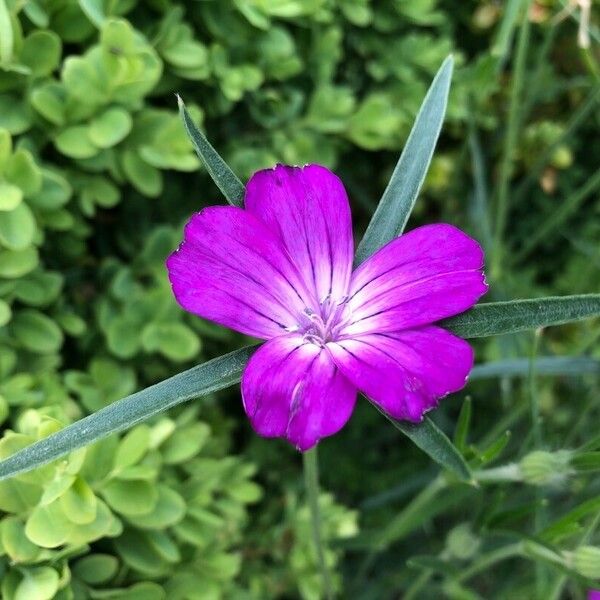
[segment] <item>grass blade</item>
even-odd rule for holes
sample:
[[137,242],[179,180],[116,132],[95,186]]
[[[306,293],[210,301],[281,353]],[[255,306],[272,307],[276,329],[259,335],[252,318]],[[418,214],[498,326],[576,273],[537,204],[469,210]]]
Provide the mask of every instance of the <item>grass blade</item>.
[[440,322],[441,326],[464,338],[474,338],[511,333],[572,322],[600,315],[600,294],[586,294],[558,297],[550,297],[481,304],[464,313]]
[[195,124],[191,118],[181,98],[177,96],[179,110],[187,133],[192,143],[197,154],[204,164],[210,176],[221,191],[229,203],[235,206],[242,207],[244,198],[245,189],[243,184],[226,163]]
[[516,263],[520,262],[532,252],[546,237],[554,231],[579,208],[582,203],[593,193],[600,187],[600,169],[598,169],[592,177],[586,181],[584,185],[569,196],[556,210],[552,211],[546,220],[527,239],[512,260]]
[[357,266],[386,243],[402,233],[414,205],[428,169],[440,133],[445,113],[453,67],[453,59],[450,55],[445,60],[435,77],[420,109],[406,144],[385,191],[362,240],[359,244],[355,260]]
[[243,367],[256,347],[250,346],[235,351],[188,370],[116,402],[29,446],[0,462],[0,480],[16,475],[52,461],[71,451],[94,442],[111,434],[128,428],[182,402],[205,395],[238,383]]
[[529,8],[532,0],[524,0],[524,12],[518,40],[506,131],[503,152],[500,167],[494,229],[494,236],[491,272],[495,279],[500,279],[499,270],[502,263],[502,251],[503,237],[509,212],[509,192],[518,143],[521,120],[522,98],[525,81],[526,59],[528,50],[530,33]]

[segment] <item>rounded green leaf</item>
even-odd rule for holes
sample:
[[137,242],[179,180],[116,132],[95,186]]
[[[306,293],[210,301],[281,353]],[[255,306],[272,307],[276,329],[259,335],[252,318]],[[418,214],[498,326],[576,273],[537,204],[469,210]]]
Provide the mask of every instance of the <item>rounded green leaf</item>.
[[31,115],[28,105],[18,95],[0,94],[0,126],[15,135],[22,133],[28,130],[31,125]]
[[144,350],[148,352],[158,352],[170,359],[176,361],[183,361],[192,359],[200,352],[200,343],[199,339],[191,329],[180,323],[174,323],[151,323],[143,329],[141,339]]
[[73,575],[77,578],[88,584],[93,585],[101,584],[109,581],[116,575],[119,565],[117,558],[111,555],[105,554],[92,554],[82,558],[76,562],[73,568]]
[[148,514],[153,510],[158,500],[158,492],[154,484],[143,480],[129,480],[125,481],[113,480],[106,485],[102,490],[105,499],[109,506],[121,514],[134,516]]
[[0,211],[11,211],[18,207],[22,200],[23,196],[22,190],[19,187],[2,180],[0,180]]
[[164,529],[178,523],[185,516],[186,504],[183,498],[176,492],[166,486],[158,485],[158,500],[153,510],[149,514],[138,516],[130,516],[129,521],[137,527],[144,529]]
[[10,320],[12,315],[11,307],[4,300],[0,299],[0,328],[7,324]]
[[41,190],[42,182],[42,172],[35,162],[30,152],[24,149],[18,149],[7,162],[5,173],[6,180],[19,187],[26,198],[36,194]]
[[48,75],[59,66],[61,51],[61,40],[54,32],[48,31],[34,31],[25,38],[19,58],[22,63],[29,67],[34,75],[41,76]]
[[72,189],[67,179],[58,173],[44,168],[42,171],[42,183],[40,191],[29,199],[29,203],[33,206],[41,209],[49,211],[58,209],[67,204],[72,195]]
[[36,353],[43,354],[53,353],[59,350],[63,341],[63,336],[62,332],[52,320],[37,310],[30,309],[26,309],[17,313],[13,319],[11,325],[11,331],[20,344],[26,349]]
[[24,532],[24,524],[18,517],[5,517],[0,524],[0,538],[2,546],[12,561],[17,562],[26,562],[34,560],[38,555],[40,550],[37,546],[27,539]]
[[30,99],[31,104],[36,111],[51,123],[58,126],[64,126],[66,119],[66,96],[64,87],[60,84],[56,82],[48,82],[36,88],[31,92]]
[[121,441],[115,457],[115,470],[120,470],[136,464],[141,460],[148,450],[150,438],[150,428],[146,425],[141,425],[128,432]]
[[11,250],[22,250],[30,246],[33,242],[36,231],[36,222],[32,212],[25,203],[20,203],[13,211],[0,211],[0,243]]
[[47,305],[56,299],[60,293],[63,281],[63,277],[57,273],[45,271],[37,271],[17,281],[13,292],[16,298],[25,304],[32,306],[43,306]]
[[92,121],[89,130],[89,137],[92,143],[100,148],[108,148],[114,146],[124,139],[130,133],[132,126],[132,118],[126,110],[119,108],[110,108]]
[[40,503],[43,506],[50,504],[60,497],[71,487],[75,480],[75,476],[68,474],[64,474],[55,478],[44,490]]
[[32,512],[27,520],[25,528],[25,533],[28,539],[35,544],[44,548],[55,548],[66,542],[74,525],[67,518],[58,501],[45,506],[37,506]]
[[122,165],[124,173],[129,181],[140,193],[149,197],[156,197],[161,193],[163,184],[162,180],[162,176],[159,170],[142,160],[135,151],[130,150],[124,152],[122,156]]
[[111,322],[106,332],[108,347],[113,354],[121,358],[129,358],[133,356],[137,353],[140,344],[139,327],[135,322],[131,322],[123,317],[118,317]]
[[72,545],[79,545],[86,544],[101,538],[119,536],[122,531],[122,524],[113,514],[103,501],[98,498],[96,518],[92,522],[85,524],[73,525],[65,542]]
[[96,518],[98,505],[96,496],[91,488],[82,478],[78,477],[60,498],[61,506],[70,521],[77,524],[86,524],[92,522]]
[[49,567],[37,567],[23,570],[23,578],[15,591],[14,600],[51,600],[55,595],[59,586],[59,576],[57,571]]
[[204,423],[195,423],[178,429],[170,436],[160,448],[161,454],[164,461],[169,464],[175,464],[184,462],[197,454],[205,444],[210,434],[210,428]]
[[54,142],[58,150],[64,155],[72,158],[81,159],[90,158],[98,154],[98,149],[91,141],[89,137],[89,129],[83,126],[73,126],[63,130],[55,139]]
[[169,569],[169,564],[152,545],[146,533],[134,530],[126,530],[122,536],[115,541],[115,546],[119,554],[125,563],[135,570],[147,575],[154,577],[158,577]]
[[32,271],[37,267],[39,259],[37,249],[30,247],[23,250],[19,250],[15,251],[11,250],[0,251],[0,278],[6,278],[11,279],[21,277]]

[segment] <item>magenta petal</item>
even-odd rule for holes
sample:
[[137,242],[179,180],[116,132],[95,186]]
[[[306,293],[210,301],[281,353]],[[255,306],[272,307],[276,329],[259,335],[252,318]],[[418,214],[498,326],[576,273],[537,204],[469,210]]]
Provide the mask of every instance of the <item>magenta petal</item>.
[[335,434],[345,425],[354,409],[357,391],[342,374],[332,360],[328,352],[315,344],[304,343],[300,335],[284,335],[266,342],[251,358],[243,374],[241,385],[244,408],[256,432],[265,437],[285,437],[302,452],[314,446],[321,438]]
[[391,241],[359,267],[353,274],[349,293],[350,299],[346,305],[343,319],[348,323],[342,330],[342,334],[350,336],[373,332],[396,331],[428,324],[464,311],[473,306],[487,290],[484,276],[481,270],[484,262],[483,251],[477,242],[453,226],[444,224],[436,224],[418,228]]
[[195,314],[246,334],[262,338],[268,338],[286,333],[286,328],[296,328],[299,313],[314,302],[278,239],[254,216],[241,209],[233,207],[210,207],[194,215],[186,225],[183,244],[166,260],[169,276],[176,299],[183,308]]
[[302,168],[279,165],[275,169],[258,171],[247,184],[245,203],[246,209],[258,217],[281,239],[294,263],[300,271],[307,285],[316,291],[317,300],[322,301],[327,298],[339,299],[346,295],[353,261],[353,242],[350,210],[346,192],[339,178],[324,167],[317,165],[308,165]]
[[327,346],[334,360],[347,379],[389,415],[395,418],[417,422],[422,420],[424,413],[436,406],[439,398],[463,388],[473,364],[473,351],[468,343],[439,327],[427,326],[418,329],[382,334],[367,334],[329,344]]

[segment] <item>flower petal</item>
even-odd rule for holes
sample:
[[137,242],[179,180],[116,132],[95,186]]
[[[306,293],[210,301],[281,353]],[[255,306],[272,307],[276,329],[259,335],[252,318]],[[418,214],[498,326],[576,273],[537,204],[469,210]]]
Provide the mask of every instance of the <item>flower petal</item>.
[[269,338],[286,333],[287,327],[294,328],[298,321],[298,314],[307,306],[315,303],[278,239],[254,216],[239,208],[222,206],[206,208],[193,216],[185,227],[184,242],[167,260],[167,268],[175,297],[183,308],[195,314],[246,334],[262,338]]
[[340,335],[352,336],[365,333],[394,331],[421,326],[462,312],[473,306],[487,290],[484,276],[481,270],[484,262],[483,251],[477,242],[453,226],[444,224],[436,224],[418,228],[393,240],[360,266],[353,274],[349,294],[342,318],[344,324]]
[[245,208],[259,218],[280,237],[294,263],[300,271],[307,285],[316,291],[317,298],[321,303],[325,298],[340,299],[346,295],[351,273],[353,257],[353,242],[351,216],[347,195],[339,178],[327,169],[318,165],[308,165],[302,168],[279,165],[273,169],[260,171],[253,175],[246,187]]
[[304,343],[300,335],[284,335],[266,342],[251,358],[242,376],[241,391],[245,410],[255,431],[265,437],[285,437],[302,452],[314,446],[321,438],[332,435],[340,430],[348,420],[354,408],[357,393],[355,389],[341,373],[326,350],[314,344]]
[[473,351],[468,343],[439,327],[427,326],[417,329],[384,334],[368,334],[326,345],[334,361],[348,380],[393,418],[418,422],[422,420],[424,413],[436,406],[439,398],[463,388],[473,364]]

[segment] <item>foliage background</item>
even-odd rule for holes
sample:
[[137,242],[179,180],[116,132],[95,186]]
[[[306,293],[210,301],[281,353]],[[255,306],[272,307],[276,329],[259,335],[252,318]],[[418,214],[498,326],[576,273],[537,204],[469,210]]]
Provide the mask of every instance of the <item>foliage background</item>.
[[[411,225],[442,220],[464,227],[486,246],[492,297],[497,299],[598,291],[600,282],[599,119],[598,33],[592,21],[590,49],[577,46],[578,12],[560,21],[558,1],[346,0],[76,0],[0,0],[0,416],[4,425],[0,458],[139,388],[245,343],[240,337],[183,313],[172,299],[162,262],[178,242],[185,217],[203,206],[223,201],[191,150],[176,111],[175,92],[180,93],[213,142],[241,178],[276,162],[326,164],[342,177],[351,195],[357,237],[366,225],[396,161],[431,78],[446,55],[453,51],[457,64],[444,132]],[[479,472],[479,486],[466,486],[441,473],[363,401],[345,431],[320,445],[323,520],[335,586],[341,596],[360,598],[579,598],[600,574],[599,544],[600,490],[596,477],[600,323],[594,321],[530,335],[511,336],[477,344],[478,363],[490,363],[475,372],[466,391],[444,401],[434,418],[455,440]],[[31,473],[0,484],[0,544],[1,596],[7,600],[92,599],[320,598],[323,593],[304,499],[299,455],[282,442],[256,439],[244,418],[237,389],[183,408]],[[496,225],[505,200],[507,227]],[[540,406],[541,425],[530,414],[530,406]]]

